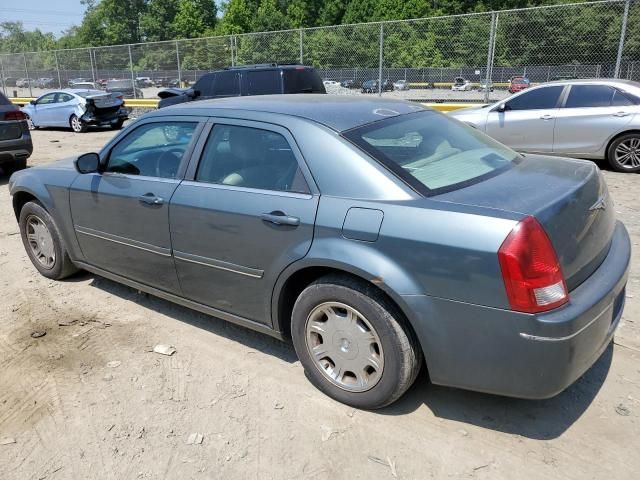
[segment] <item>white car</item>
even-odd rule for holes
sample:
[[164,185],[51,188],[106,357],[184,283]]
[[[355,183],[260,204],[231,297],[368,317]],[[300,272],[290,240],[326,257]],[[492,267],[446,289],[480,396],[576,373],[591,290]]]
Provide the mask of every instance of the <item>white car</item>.
[[471,83],[469,80],[465,79],[462,77],[455,77],[453,85],[452,83],[451,90],[454,91],[470,91],[472,87],[471,88]]

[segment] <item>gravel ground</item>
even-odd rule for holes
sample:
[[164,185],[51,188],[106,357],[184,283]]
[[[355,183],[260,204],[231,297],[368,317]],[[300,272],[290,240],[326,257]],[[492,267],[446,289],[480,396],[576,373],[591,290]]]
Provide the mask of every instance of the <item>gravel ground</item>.
[[[81,274],[63,282],[50,281],[38,275],[25,254],[11,206],[6,177],[0,176],[0,261],[0,476],[1,480],[98,478],[105,479],[215,479],[460,478],[497,479],[636,479],[640,468],[640,223],[640,176],[604,171],[619,215],[632,235],[634,255],[627,295],[627,306],[613,347],[574,385],[553,399],[542,401],[517,400],[429,385],[424,375],[400,402],[379,412],[357,411],[328,399],[308,383],[291,346],[89,274]],[[75,135],[63,130],[34,131],[35,153],[29,163],[42,165],[70,154],[97,150],[114,132],[98,131]],[[169,358],[149,351],[159,342],[174,345],[178,352]],[[31,338],[34,331],[47,332],[42,338]]]

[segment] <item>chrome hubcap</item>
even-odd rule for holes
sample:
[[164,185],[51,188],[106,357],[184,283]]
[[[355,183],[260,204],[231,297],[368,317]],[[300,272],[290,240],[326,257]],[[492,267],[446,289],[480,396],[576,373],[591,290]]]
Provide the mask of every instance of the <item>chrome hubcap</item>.
[[48,229],[42,220],[36,216],[32,215],[27,218],[26,225],[26,233],[28,242],[33,256],[44,268],[49,269],[54,268],[56,257],[53,239]]
[[80,121],[77,117],[73,117],[71,122],[73,130],[77,132],[81,130],[81,125]]
[[615,151],[615,160],[624,168],[635,168],[640,167],[640,138],[632,138],[619,144]]
[[306,341],[308,351],[316,366],[328,380],[342,389],[353,392],[361,392],[373,388],[381,378],[384,365],[384,359],[381,341],[377,333],[369,321],[359,312],[348,305],[337,302],[328,302],[319,305],[312,310],[307,319],[306,326]]

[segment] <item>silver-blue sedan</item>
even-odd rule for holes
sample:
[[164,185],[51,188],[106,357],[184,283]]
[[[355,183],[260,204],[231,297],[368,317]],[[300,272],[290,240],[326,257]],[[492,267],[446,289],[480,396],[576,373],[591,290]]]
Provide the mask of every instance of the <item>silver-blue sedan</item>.
[[626,229],[618,220],[603,177],[592,162],[519,154],[459,121],[416,104],[392,99],[308,94],[243,97],[184,103],[146,114],[111,140],[101,151],[15,173],[10,180],[10,190],[25,249],[35,268],[47,278],[61,279],[83,269],[183,305],[280,338],[290,338],[310,380],[325,393],[342,402],[362,408],[379,408],[401,397],[425,367],[433,383],[520,397],[541,398],[555,395],[580,377],[608,347],[623,312],[631,246]]
[[114,129],[120,129],[128,118],[128,110],[124,105],[122,95],[115,93],[108,93],[98,90],[76,89],[65,89],[46,93],[21,109],[26,115],[31,128],[48,127],[65,127],[70,128],[77,133],[85,132],[89,126],[109,126]]

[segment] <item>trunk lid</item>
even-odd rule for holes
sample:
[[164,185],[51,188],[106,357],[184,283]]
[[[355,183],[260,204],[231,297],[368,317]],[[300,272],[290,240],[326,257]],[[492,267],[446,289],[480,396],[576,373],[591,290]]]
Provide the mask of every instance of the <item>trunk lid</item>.
[[613,202],[608,193],[606,185],[596,165],[590,162],[532,155],[526,155],[521,161],[505,172],[479,183],[434,197],[435,200],[471,205],[533,216],[541,223],[556,250],[569,290],[574,289],[594,272],[604,259],[609,248],[616,222]]
[[96,109],[112,108],[118,106],[118,107],[122,104],[122,100],[118,99],[116,93],[104,93],[100,94],[91,95],[86,97],[87,100],[92,100],[94,105]]

